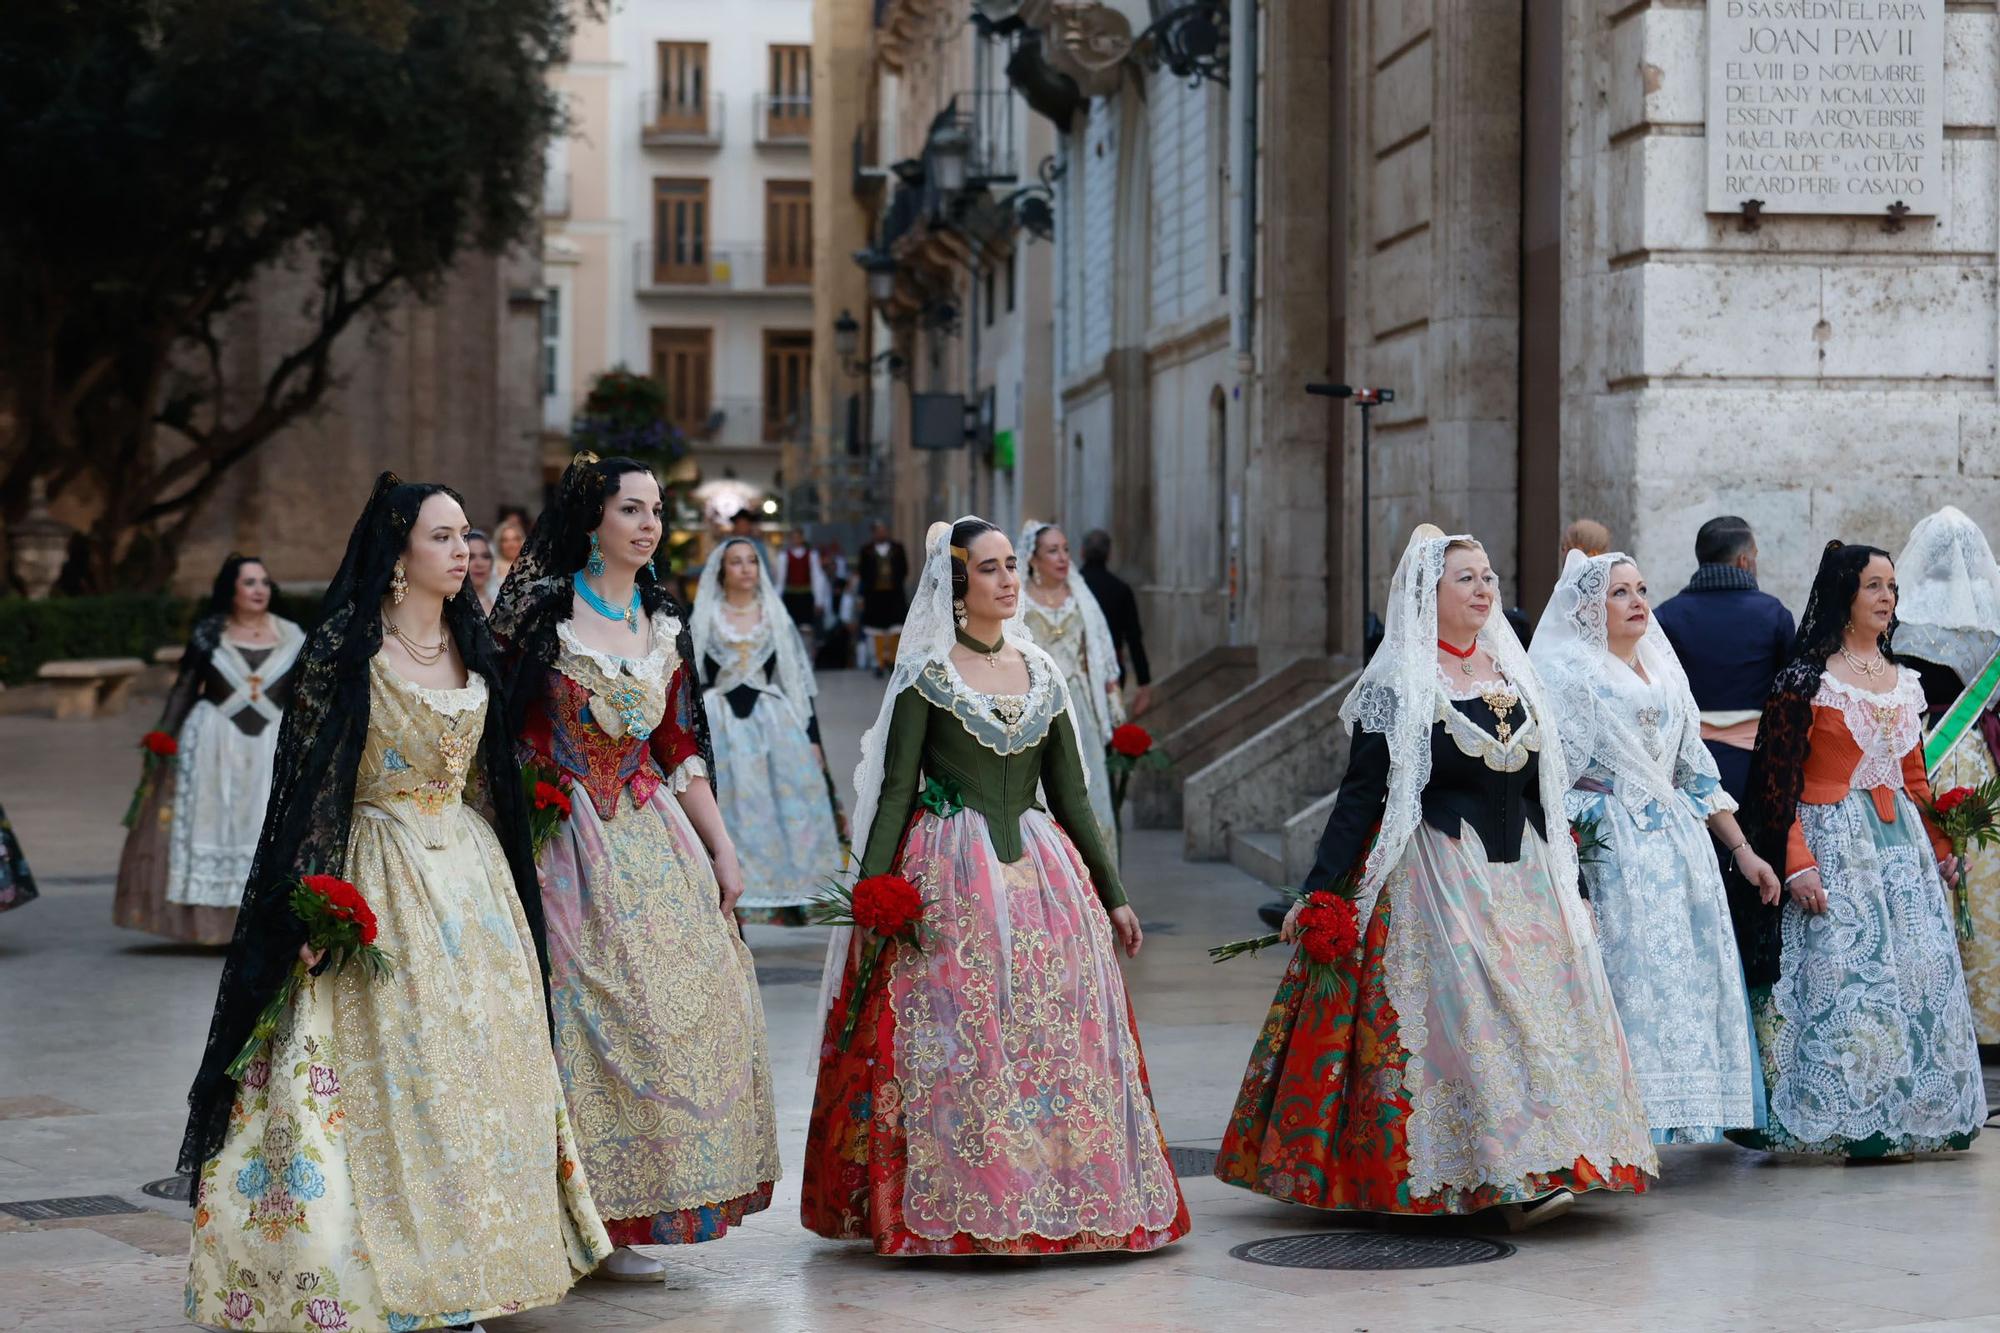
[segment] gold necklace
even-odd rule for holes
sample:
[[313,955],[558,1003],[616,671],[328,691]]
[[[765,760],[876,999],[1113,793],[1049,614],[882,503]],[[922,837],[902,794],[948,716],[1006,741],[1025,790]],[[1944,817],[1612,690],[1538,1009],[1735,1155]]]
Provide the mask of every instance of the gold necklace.
[[384,615],[383,624],[387,631],[419,665],[432,666],[442,659],[449,646],[449,636],[440,625],[441,638],[435,646],[419,644],[405,634],[393,621]]
[[1839,648],[1839,654],[1850,667],[1864,678],[1872,680],[1884,674],[1888,666],[1886,659],[1878,650],[1872,662],[1865,661],[1853,654],[1843,642]]

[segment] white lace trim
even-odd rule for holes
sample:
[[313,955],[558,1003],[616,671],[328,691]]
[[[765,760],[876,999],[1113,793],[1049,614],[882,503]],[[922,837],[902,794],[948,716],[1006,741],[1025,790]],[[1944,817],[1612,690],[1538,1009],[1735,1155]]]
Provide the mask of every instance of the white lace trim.
[[1898,666],[1896,686],[1879,693],[1852,686],[1828,672],[1822,674],[1822,683],[1814,705],[1838,709],[1862,754],[1849,783],[1851,789],[1868,790],[1885,787],[1899,791],[1904,789],[1902,761],[1921,741],[1923,700],[1919,676]]
[[668,668],[668,660],[680,628],[678,619],[663,611],[652,616],[652,644],[648,653],[640,657],[623,657],[597,649],[584,642],[573,628],[573,622],[566,619],[557,623],[557,634],[563,648],[591,662],[611,678],[625,673],[646,681],[659,680]]
[[692,785],[695,780],[711,778],[708,767],[698,756],[690,756],[674,769],[667,779],[667,783],[672,794],[676,796],[684,794]]
[[484,677],[469,673],[467,685],[460,687],[432,687],[410,680],[382,661],[379,656],[371,659],[371,665],[377,668],[392,686],[414,695],[435,711],[448,716],[462,715],[484,705],[487,698],[487,685]]

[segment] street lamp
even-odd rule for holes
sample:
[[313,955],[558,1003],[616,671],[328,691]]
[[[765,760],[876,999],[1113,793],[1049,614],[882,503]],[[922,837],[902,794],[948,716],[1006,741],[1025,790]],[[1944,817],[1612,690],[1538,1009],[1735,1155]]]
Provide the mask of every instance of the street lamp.
[[891,348],[865,360],[858,360],[860,324],[847,309],[843,309],[833,326],[834,348],[846,373],[853,378],[868,375],[879,369],[884,369],[893,377],[900,377],[906,368],[903,358]]
[[866,272],[868,297],[872,304],[885,305],[894,297],[897,266],[895,259],[885,251],[871,247],[854,253],[854,261]]
[[965,188],[969,160],[972,152],[972,136],[958,117],[955,108],[948,107],[934,119],[927,139],[926,156],[929,167],[928,176],[942,198],[952,199]]
[[1361,484],[1361,562],[1362,650],[1365,659],[1370,641],[1381,634],[1380,622],[1369,609],[1371,524],[1370,505],[1370,468],[1371,412],[1374,407],[1393,402],[1395,397],[1394,389],[1361,387],[1329,383],[1310,383],[1305,386],[1307,394],[1352,400],[1361,409],[1362,429],[1360,466]]

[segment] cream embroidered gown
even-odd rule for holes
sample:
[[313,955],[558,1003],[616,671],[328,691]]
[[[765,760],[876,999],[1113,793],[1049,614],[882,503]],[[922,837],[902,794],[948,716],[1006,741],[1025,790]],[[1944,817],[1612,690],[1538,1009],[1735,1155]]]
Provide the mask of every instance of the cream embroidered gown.
[[1072,701],[1071,713],[1087,776],[1090,806],[1100,836],[1108,847],[1119,846],[1105,752],[1111,726],[1115,724],[1110,698],[1101,686],[1093,686],[1082,606],[1074,594],[1059,606],[1049,607],[1026,595],[1021,599],[1022,618],[1036,645],[1048,652],[1063,673]]
[[488,824],[460,800],[489,706],[483,678],[454,691],[406,683],[377,659],[371,663],[370,732],[361,758],[345,872],[379,917],[378,945],[394,956],[394,976],[371,979],[357,966],[307,979],[269,1051],[242,1079],[224,1148],[200,1171],[185,1312],[193,1321],[235,1329],[395,1333],[475,1320],[555,1302],[611,1249],[579,1166],[557,1076],[533,943],[501,846]]

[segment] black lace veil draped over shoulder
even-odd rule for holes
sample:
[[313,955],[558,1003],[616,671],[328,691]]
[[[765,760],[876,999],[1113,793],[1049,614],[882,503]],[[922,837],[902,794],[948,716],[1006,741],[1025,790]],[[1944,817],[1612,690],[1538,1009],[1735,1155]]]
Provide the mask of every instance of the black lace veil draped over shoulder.
[[[1873,557],[1894,558],[1879,548],[1832,541],[1826,546],[1786,666],[1778,673],[1767,698],[1753,752],[1744,821],[1753,849],[1783,876],[1788,838],[1804,783],[1804,768],[1810,747],[1813,700],[1818,694],[1827,659],[1840,649],[1864,569]],[[1727,880],[1738,945],[1749,986],[1769,986],[1778,979],[1780,907],[1762,905],[1754,888],[1732,868]],[[1897,624],[1893,618],[1878,644],[1885,659],[1893,661],[1892,643]]]
[[[190,1112],[178,1164],[182,1172],[196,1172],[222,1145],[236,1088],[225,1072],[294,962],[305,932],[290,908],[287,883],[298,874],[343,874],[359,762],[368,731],[370,708],[369,664],[382,642],[381,604],[420,507],[434,493],[461,499],[441,484],[406,483],[388,471],[379,476],[323,602],[322,618],[294,667],[294,697],[281,723],[266,818],[224,968],[203,1060],[189,1095]],[[527,813],[502,704],[504,696],[498,653],[470,584],[445,602],[444,619],[470,675],[486,679],[491,703],[477,758],[495,816],[494,828],[508,860],[545,976],[547,960],[541,903],[530,848]]]
[[[509,668],[508,714],[511,733],[520,734],[528,711],[543,686],[543,672],[556,664],[560,650],[556,626],[570,617],[573,607],[572,575],[584,569],[590,552],[590,536],[602,522],[607,500],[618,493],[621,478],[630,473],[653,474],[645,464],[623,456],[600,460],[594,454],[580,453],[572,460],[558,483],[555,499],[538,518],[498,596],[492,618],[493,629],[507,649]],[[655,575],[642,567],[636,578],[644,611],[649,617],[664,609],[680,621],[677,649],[682,666],[693,672],[695,663],[690,616]],[[713,783],[716,769],[706,717],[698,695],[687,702],[699,755]]]

